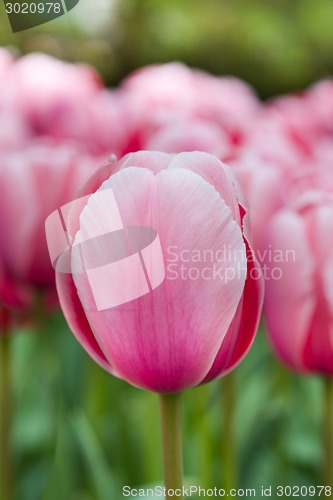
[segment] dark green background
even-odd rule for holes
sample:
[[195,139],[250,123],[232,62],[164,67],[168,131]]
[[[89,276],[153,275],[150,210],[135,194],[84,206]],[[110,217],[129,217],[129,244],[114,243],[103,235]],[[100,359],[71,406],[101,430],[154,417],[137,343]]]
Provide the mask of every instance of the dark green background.
[[[268,2],[264,0],[123,0],[113,1],[112,12],[96,30],[91,29],[91,12],[98,12],[100,1],[83,0],[67,15],[40,27],[15,35],[11,34],[6,16],[0,18],[0,43],[18,46],[23,53],[35,50],[41,50],[71,61],[84,60],[96,66],[103,75],[107,84],[114,85],[129,72],[141,65],[178,59],[216,74],[234,74],[253,84],[261,96],[265,97],[303,88],[315,80],[329,76],[333,71],[333,2],[329,0],[272,0]],[[77,16],[88,5],[94,6],[81,24],[76,22]]]

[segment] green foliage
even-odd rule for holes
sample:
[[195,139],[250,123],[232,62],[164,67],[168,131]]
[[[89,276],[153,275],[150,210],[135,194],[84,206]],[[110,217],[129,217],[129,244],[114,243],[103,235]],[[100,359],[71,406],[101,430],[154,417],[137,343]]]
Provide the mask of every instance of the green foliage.
[[[17,500],[57,500],[105,500],[122,498],[122,487],[162,484],[161,444],[158,403],[156,395],[136,389],[104,372],[90,360],[76,341],[59,313],[46,323],[39,333],[24,331],[14,334],[12,345],[12,360],[16,409],[14,427],[15,457],[17,471],[16,486]],[[239,485],[244,488],[259,488],[263,485],[310,485],[320,483],[321,447],[321,411],[322,383],[318,378],[292,374],[275,360],[261,329],[250,353],[235,373],[237,401],[234,426],[236,437],[236,454],[239,471]],[[221,427],[223,419],[222,393],[224,380],[219,380],[205,386],[185,391],[183,416],[185,476],[188,484],[197,484],[203,487],[222,487],[224,479],[221,461]]]
[[[39,49],[69,61],[82,60],[92,64],[101,72],[107,84],[115,85],[132,70],[146,64],[180,60],[192,66],[205,69],[215,74],[232,74],[244,79],[253,85],[262,97],[266,97],[300,89],[321,78],[329,76],[333,71],[332,47],[333,43],[332,21],[333,17],[333,4],[331,0],[296,0],[292,2],[283,0],[266,1],[262,0],[170,0],[163,2],[159,0],[111,0],[113,7],[103,18],[103,23],[93,28],[90,23],[91,11],[84,17],[86,2],[82,0],[76,10],[86,21],[79,23],[74,11],[70,14],[37,28],[25,31],[15,35],[11,34],[5,13],[0,10],[0,44],[17,46],[24,53]],[[96,17],[99,8],[97,3],[95,8]]]

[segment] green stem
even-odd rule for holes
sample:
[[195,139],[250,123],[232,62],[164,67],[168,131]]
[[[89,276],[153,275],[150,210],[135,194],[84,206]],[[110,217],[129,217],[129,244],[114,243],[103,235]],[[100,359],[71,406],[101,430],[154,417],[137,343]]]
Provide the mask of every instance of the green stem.
[[[176,498],[172,493],[168,496],[168,490],[181,490],[183,486],[182,448],[181,417],[181,393],[176,393],[172,394],[159,394],[162,426],[163,455],[164,461],[164,480],[166,491],[166,499]],[[177,496],[177,498],[183,499],[183,495]]]
[[200,447],[200,462],[201,480],[204,487],[208,489],[214,484],[214,473],[213,460],[215,441],[212,436],[212,425],[210,417],[210,400],[211,394],[210,389],[212,384],[207,384],[195,388],[195,401],[197,408],[196,427],[199,431]]
[[324,421],[323,423],[324,465],[323,473],[324,484],[328,486],[333,486],[333,377],[324,377],[324,413],[323,417]]
[[149,391],[145,391],[141,400],[143,417],[142,428],[142,434],[145,460],[144,461],[144,471],[143,469],[144,484],[152,484],[157,482],[160,474],[161,461],[156,458],[156,448],[155,444],[159,437],[160,430],[158,425],[159,421],[158,416],[158,410],[155,399],[155,394]]
[[12,467],[11,431],[12,411],[11,384],[11,367],[10,338],[9,318],[6,313],[6,319],[3,315],[4,323],[4,327],[0,335],[0,500],[11,500],[13,496]]
[[224,416],[223,420],[222,435],[222,462],[224,483],[223,487],[228,493],[232,488],[236,488],[236,460],[235,447],[234,424],[235,402],[235,383],[234,374],[232,373],[224,378],[222,382],[222,411]]

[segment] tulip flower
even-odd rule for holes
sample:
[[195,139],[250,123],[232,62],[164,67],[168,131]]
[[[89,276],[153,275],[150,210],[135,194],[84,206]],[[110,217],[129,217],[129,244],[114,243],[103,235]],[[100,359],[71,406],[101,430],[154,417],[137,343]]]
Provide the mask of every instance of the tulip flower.
[[332,380],[333,370],[332,315],[333,253],[331,240],[333,233],[333,194],[313,191],[304,194],[290,206],[280,211],[272,218],[266,246],[269,250],[265,264],[271,271],[270,279],[266,280],[265,315],[268,332],[277,355],[292,369],[301,373],[318,373],[324,377],[326,390],[325,426],[326,470],[326,484],[331,484],[333,459],[333,431],[331,415],[333,406],[333,389]]
[[8,71],[11,67],[13,63],[13,57],[10,51],[6,49],[1,47],[0,50],[0,87],[4,77],[6,76]]
[[[70,254],[62,263],[61,255],[55,263],[57,287],[61,306],[71,330],[92,358],[110,373],[134,385],[160,394],[164,427],[165,477],[167,488],[179,487],[181,474],[179,418],[179,394],[183,390],[222,376],[234,369],[248,352],[254,338],[260,317],[263,289],[261,270],[252,249],[248,225],[248,214],[241,190],[230,168],[211,155],[197,152],[174,155],[154,152],[138,152],[126,156],[119,161],[113,159],[96,172],[84,187],[77,202],[61,209],[70,243]],[[56,240],[56,213],[52,213],[47,222],[49,249]],[[119,247],[117,237],[123,235],[124,248]],[[138,239],[132,239],[133,228],[137,230]],[[148,279],[149,289],[143,288]],[[144,274],[140,262],[145,264]]]
[[333,346],[329,336],[332,327],[331,306],[332,253],[332,246],[327,239],[332,233],[333,198],[329,194],[307,193],[295,205],[279,211],[272,219],[266,245],[276,254],[275,262],[269,262],[269,254],[265,263],[279,268],[278,279],[268,279],[266,286],[265,315],[269,333],[277,353],[292,369],[303,372],[314,372],[333,375]]
[[201,151],[209,153],[220,158],[230,153],[230,141],[223,129],[212,122],[207,122],[203,120],[172,122],[160,128],[148,138],[144,149],[173,153],[197,151]]
[[1,444],[0,463],[0,483],[6,499],[11,500],[11,463],[10,444],[11,426],[10,409],[11,405],[10,372],[10,338],[16,322],[27,321],[40,325],[41,318],[37,317],[35,304],[37,297],[41,292],[45,307],[56,300],[54,273],[48,255],[44,229],[44,221],[47,214],[61,204],[69,202],[93,171],[96,160],[79,151],[71,144],[56,144],[50,140],[35,139],[30,144],[20,148],[0,150],[0,225],[1,229],[0,252],[0,363],[1,367],[0,388],[1,411],[0,416],[0,440]]
[[73,112],[83,106],[88,101],[96,96],[103,87],[99,77],[95,70],[87,65],[81,64],[71,64],[41,53],[32,53],[20,58],[7,67],[1,83],[0,108],[17,111],[23,115],[32,132],[39,135],[61,135],[62,131],[67,128],[66,119],[71,117]]
[[61,123],[58,122],[56,127],[51,131],[51,135],[62,141],[67,139],[71,139],[79,144],[81,148],[84,147],[89,153],[97,155],[109,155],[111,150],[113,154],[122,155],[127,143],[127,138],[129,134],[129,119],[127,115],[124,97],[122,93],[116,90],[103,89],[87,97],[67,108],[66,112],[62,116]]
[[125,79],[119,87],[127,103],[131,133],[128,139],[127,151],[133,151],[141,149],[146,146],[149,141],[150,135],[162,128],[178,122],[202,121],[220,127],[222,136],[227,135],[231,145],[241,143],[248,123],[253,119],[260,107],[259,101],[251,87],[237,78],[229,77],[216,77],[198,69],[192,69],[181,63],[174,62],[166,64],[148,66],[136,71]]
[[18,309],[25,309],[31,306],[34,292],[38,289],[51,293],[54,288],[54,273],[48,255],[43,222],[47,214],[61,204],[70,201],[93,171],[96,159],[81,153],[70,144],[55,145],[51,140],[34,140],[30,145],[21,149],[0,151],[0,225],[2,229],[2,237],[0,243],[0,299],[6,306]]
[[[286,194],[286,179],[283,170],[272,162],[264,161],[257,157],[247,154],[231,159],[229,163],[235,171],[251,208],[251,230],[253,245],[256,251],[261,252],[264,244],[263,241],[272,216],[283,204]],[[257,258],[262,254],[257,252]]]

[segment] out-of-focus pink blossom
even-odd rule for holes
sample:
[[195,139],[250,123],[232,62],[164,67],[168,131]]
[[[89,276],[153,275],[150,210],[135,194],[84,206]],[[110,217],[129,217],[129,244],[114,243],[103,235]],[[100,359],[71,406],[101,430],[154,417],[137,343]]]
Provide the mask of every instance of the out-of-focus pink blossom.
[[47,215],[62,204],[73,199],[77,191],[91,174],[96,166],[96,159],[82,154],[70,144],[55,144],[48,140],[34,140],[30,145],[20,149],[0,151],[0,225],[1,229],[0,250],[0,274],[1,278],[0,293],[0,299],[8,305],[20,307],[26,306],[32,296],[26,292],[38,288],[50,290],[54,285],[54,273],[49,260],[44,230],[44,222]]
[[240,149],[240,153],[251,154],[260,158],[263,162],[274,163],[278,165],[281,169],[290,168],[299,163],[300,159],[304,158],[304,151],[294,139],[290,133],[289,127],[286,123],[284,118],[272,107],[263,107],[257,114],[252,121],[246,124],[247,130],[245,134],[245,139]]
[[169,64],[149,66],[135,72],[124,80],[121,86],[128,104],[132,132],[129,138],[128,151],[136,151],[149,141],[149,136],[159,129],[181,121],[203,120],[218,126],[228,135],[230,144],[238,144],[243,142],[246,125],[246,121],[255,114],[259,106],[259,102],[251,88],[243,82],[235,78],[227,77],[216,77],[199,70],[193,70],[180,63],[169,63]]
[[333,375],[333,295],[332,291],[333,275],[333,199],[332,194],[313,192],[305,194],[291,206],[280,211],[272,218],[266,244],[267,251],[265,264],[270,271],[277,269],[266,282],[265,314],[269,335],[276,351],[283,361],[295,370],[303,372],[315,372]]
[[[306,154],[295,148],[295,144],[288,136],[288,129],[284,130],[283,123],[279,118],[278,122],[267,120],[268,127],[261,128],[263,124],[260,119],[257,124],[258,129],[248,136],[248,144],[237,151],[231,152],[231,156],[224,159],[233,167],[239,179],[248,200],[251,211],[251,225],[254,247],[260,250],[265,244],[265,234],[270,225],[270,219],[279,209],[291,203],[305,193],[311,191],[333,192],[333,177],[332,173],[333,155],[333,141],[327,136],[320,138],[312,139]],[[280,126],[275,128],[277,122]]]
[[29,127],[23,116],[19,113],[12,110],[0,110],[0,150],[7,150],[21,148],[34,138]]
[[63,115],[52,135],[60,140],[69,138],[73,140],[93,154],[103,155],[112,153],[118,156],[121,156],[126,146],[129,134],[129,124],[128,111],[124,102],[124,98],[123,94],[115,90],[102,89],[79,106],[73,106],[68,109],[67,113]]
[[59,127],[63,126],[67,116],[72,113],[72,109],[84,106],[102,87],[101,81],[93,69],[84,65],[67,63],[41,53],[33,53],[17,59],[5,75],[1,90],[0,107],[15,110],[22,114],[33,131],[38,134],[57,135]]
[[264,244],[265,235],[270,223],[270,220],[277,210],[282,207],[285,202],[286,192],[285,178],[284,171],[274,163],[262,160],[260,158],[249,155],[238,156],[229,162],[235,171],[242,187],[246,195],[250,208],[251,231],[253,244],[256,250],[261,250]]
[[324,134],[333,135],[333,79],[327,79],[318,82],[308,89],[308,98],[311,108],[310,108],[312,120],[316,118],[316,129],[317,135],[323,136]]
[[182,121],[169,124],[159,129],[149,137],[143,147],[148,150],[159,151],[170,153],[175,153],[197,151],[207,152],[219,158],[229,154],[230,150],[230,142],[226,132],[215,124],[202,120],[197,120],[193,121]]
[[4,48],[0,47],[0,89],[2,84],[2,83],[7,74],[11,67],[14,61],[14,59],[10,51]]

